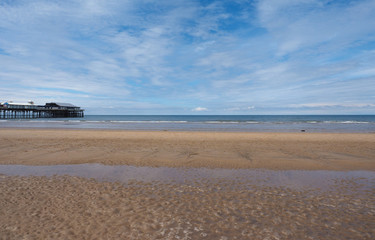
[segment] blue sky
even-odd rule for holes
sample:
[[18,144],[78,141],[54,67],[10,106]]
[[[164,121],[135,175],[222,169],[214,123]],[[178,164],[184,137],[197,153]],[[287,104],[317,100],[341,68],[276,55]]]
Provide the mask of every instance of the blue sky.
[[51,101],[72,103],[84,107],[87,114],[375,114],[375,0],[332,1],[326,0],[190,1],[168,0],[155,1],[139,0],[75,0],[0,0],[0,101],[26,101],[30,99],[40,104]]

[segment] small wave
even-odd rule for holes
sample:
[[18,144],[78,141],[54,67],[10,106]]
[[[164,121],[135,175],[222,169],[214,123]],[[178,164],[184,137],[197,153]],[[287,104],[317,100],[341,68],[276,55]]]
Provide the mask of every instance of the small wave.
[[104,122],[119,123],[186,123],[189,121],[157,121],[153,120],[139,121],[124,121],[116,120],[112,120],[110,121],[106,121]]
[[206,121],[202,123],[217,124],[237,124],[242,122],[236,121]]
[[203,122],[197,122],[200,123],[217,124],[257,124],[261,122],[253,121],[205,121]]
[[31,120],[28,122],[35,123],[61,123],[65,121],[51,120]]
[[360,124],[366,124],[370,122],[355,121],[344,121],[339,123],[347,123],[345,124],[349,123]]
[[340,123],[338,124],[368,124],[371,122],[359,121],[324,121],[324,123],[329,123],[336,124]]

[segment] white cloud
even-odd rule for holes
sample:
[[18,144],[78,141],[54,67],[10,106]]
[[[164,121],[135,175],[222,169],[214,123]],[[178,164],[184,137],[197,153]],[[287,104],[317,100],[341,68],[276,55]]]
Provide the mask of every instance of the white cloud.
[[191,110],[194,111],[199,112],[202,111],[207,111],[208,109],[204,107],[197,107]]
[[226,108],[225,111],[231,111],[229,112],[236,111],[247,111],[255,109],[255,106],[249,106],[245,107],[234,107]]
[[339,107],[348,108],[371,108],[375,107],[375,104],[369,103],[349,103],[345,104],[339,103],[307,103],[303,104],[291,104],[290,107],[295,108],[335,108]]
[[371,0],[360,1],[347,4],[341,4],[333,2],[327,5],[324,1],[312,0],[302,0],[304,1],[292,0],[281,1],[275,0],[264,0],[258,2],[258,11],[260,19],[260,24],[268,30],[277,41],[278,47],[278,55],[283,55],[306,48],[313,47],[320,47],[314,51],[328,51],[327,47],[334,49],[342,49],[357,43],[358,36],[361,35],[363,41],[365,38],[372,39],[375,28],[374,24],[365,24],[375,21],[375,1]]

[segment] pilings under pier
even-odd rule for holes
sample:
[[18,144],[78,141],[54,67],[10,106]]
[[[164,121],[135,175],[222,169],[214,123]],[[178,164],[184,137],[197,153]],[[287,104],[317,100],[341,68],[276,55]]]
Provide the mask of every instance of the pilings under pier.
[[84,117],[84,110],[80,109],[81,110],[76,110],[54,109],[15,109],[1,108],[0,106],[0,119],[22,119],[43,118],[79,118]]

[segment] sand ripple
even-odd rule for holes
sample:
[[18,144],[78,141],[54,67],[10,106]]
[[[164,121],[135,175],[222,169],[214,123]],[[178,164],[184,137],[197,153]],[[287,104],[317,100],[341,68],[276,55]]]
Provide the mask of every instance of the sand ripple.
[[125,185],[119,183],[101,182],[91,179],[67,176],[41,177],[12,177],[2,175],[0,182],[0,239],[183,239],[375,239],[375,189],[364,190],[359,194],[352,191],[356,186],[354,181],[337,181],[335,190],[322,192],[315,189],[297,190],[284,187],[270,187],[255,185],[249,182],[237,182],[221,180],[202,181],[193,181],[182,183],[172,183],[132,181]]

